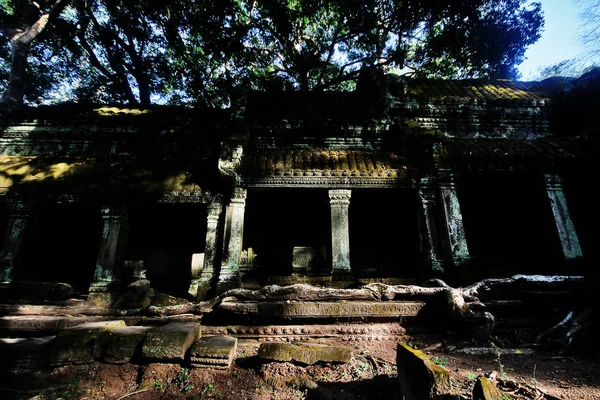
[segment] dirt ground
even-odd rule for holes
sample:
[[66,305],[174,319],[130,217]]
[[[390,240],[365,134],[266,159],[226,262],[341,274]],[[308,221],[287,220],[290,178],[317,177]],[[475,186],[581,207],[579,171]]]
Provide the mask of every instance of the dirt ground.
[[[92,364],[34,371],[25,370],[2,373],[0,377],[0,399],[127,399],[131,400],[192,398],[197,399],[348,399],[399,399],[395,360],[397,340],[350,341],[340,338],[314,341],[354,348],[354,358],[349,364],[325,364],[306,366],[290,363],[268,362],[257,357],[258,342],[249,340],[240,341],[232,368],[228,370],[190,369],[178,365],[164,364],[137,365],[133,364],[120,365]],[[511,349],[512,354],[499,354],[492,346],[489,354],[471,355],[458,352],[460,347],[472,347],[473,343],[449,343],[437,335],[404,336],[401,340],[429,354],[435,362],[446,367],[450,372],[454,393],[468,400],[476,377],[495,371],[497,384],[510,399],[600,399],[600,362],[597,356],[559,354],[538,349],[532,354],[526,354],[530,349]]]

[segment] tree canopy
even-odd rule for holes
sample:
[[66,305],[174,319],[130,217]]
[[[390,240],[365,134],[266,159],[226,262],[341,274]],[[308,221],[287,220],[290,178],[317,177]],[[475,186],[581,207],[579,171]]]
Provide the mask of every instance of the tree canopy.
[[540,37],[543,19],[540,3],[528,4],[527,0],[469,0],[448,2],[413,0],[189,0],[169,1],[147,0],[0,0],[0,24],[6,40],[0,41],[0,83],[2,107],[18,105],[25,99],[31,103],[69,101],[102,103],[115,102],[146,106],[152,103],[227,106],[239,91],[246,89],[315,91],[326,90],[352,90],[364,71],[402,72],[419,77],[449,77],[518,78],[516,66],[522,62],[526,48]]

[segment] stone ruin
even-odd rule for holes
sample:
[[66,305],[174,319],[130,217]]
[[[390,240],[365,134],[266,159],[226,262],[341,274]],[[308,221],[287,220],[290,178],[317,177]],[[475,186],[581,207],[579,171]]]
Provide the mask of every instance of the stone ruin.
[[[554,98],[569,92],[579,81],[518,82],[474,80],[399,80],[389,77],[384,98],[366,91],[349,93],[247,93],[235,110],[192,110],[161,107],[138,109],[66,105],[24,110],[0,122],[0,329],[5,337],[28,337],[2,341],[3,351],[16,351],[11,367],[51,365],[95,359],[113,363],[127,362],[133,358],[227,368],[238,339],[253,338],[267,343],[340,336],[358,340],[400,339],[409,324],[441,319],[462,334],[488,334],[527,302],[532,308],[545,304],[541,314],[550,320],[586,295],[584,276],[595,251],[591,241],[594,210],[585,173],[591,166],[592,131],[572,132],[567,136],[556,131]],[[26,350],[36,347],[46,349],[37,359]],[[559,297],[562,288],[574,296]]]

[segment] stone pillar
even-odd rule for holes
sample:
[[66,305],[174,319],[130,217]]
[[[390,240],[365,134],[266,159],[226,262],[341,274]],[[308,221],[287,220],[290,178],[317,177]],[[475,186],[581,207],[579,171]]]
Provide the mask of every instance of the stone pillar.
[[[192,284],[190,288],[190,293],[195,296],[198,301],[204,300],[208,291],[209,291],[214,279],[215,262],[217,251],[217,236],[220,213],[221,215],[222,206],[221,202],[213,202],[208,205],[207,212],[207,222],[203,268],[200,276],[192,276]],[[193,293],[194,289],[191,287],[195,285],[195,294]]]
[[23,248],[24,240],[27,232],[35,222],[37,218],[33,211],[33,204],[17,202],[19,203],[8,203],[8,222],[6,234],[0,254],[0,283],[11,283],[13,280],[14,272],[20,267],[21,261],[21,255]]
[[329,190],[331,213],[332,257],[332,278],[338,280],[352,280],[352,273],[350,263],[349,221],[348,212],[351,194],[351,190]]
[[583,255],[578,236],[576,232],[574,224],[572,220],[565,196],[561,176],[552,174],[544,174],[546,190],[550,203],[558,233],[564,257],[568,260],[584,257]]
[[239,273],[240,260],[243,242],[245,203],[247,194],[247,190],[242,188],[234,188],[229,206],[226,230],[225,228],[227,242],[225,246],[226,251],[219,276],[219,281],[217,291],[221,292],[230,288],[241,285]]
[[[101,210],[103,222],[103,229],[101,242],[95,270],[94,279],[90,287],[90,300],[93,296],[93,294],[116,293],[120,291],[121,279],[121,271],[124,261],[124,255],[128,232],[128,223],[125,206],[104,206]],[[107,297],[105,296],[95,296],[97,297]],[[110,301],[113,299],[106,299]]]
[[433,271],[444,272],[444,253],[440,228],[439,213],[437,208],[436,193],[436,186],[431,178],[422,178],[420,184],[419,191],[419,195],[421,202],[421,215],[420,217],[421,225],[419,229],[421,233],[424,253],[427,262]]
[[461,210],[456,189],[454,174],[450,172],[444,172],[440,181],[440,190],[444,223],[448,238],[449,256],[454,266],[459,266],[469,261],[470,257],[466,239]]

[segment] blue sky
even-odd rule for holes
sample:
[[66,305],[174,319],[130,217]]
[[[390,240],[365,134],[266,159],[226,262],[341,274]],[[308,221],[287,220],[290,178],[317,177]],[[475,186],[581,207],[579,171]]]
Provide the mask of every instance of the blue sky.
[[583,50],[577,39],[577,34],[580,23],[579,14],[581,9],[571,0],[536,0],[541,2],[545,17],[545,27],[540,40],[536,43],[529,47],[525,55],[527,59],[518,67],[524,80],[535,78],[535,73],[539,67],[556,63],[579,55]]

